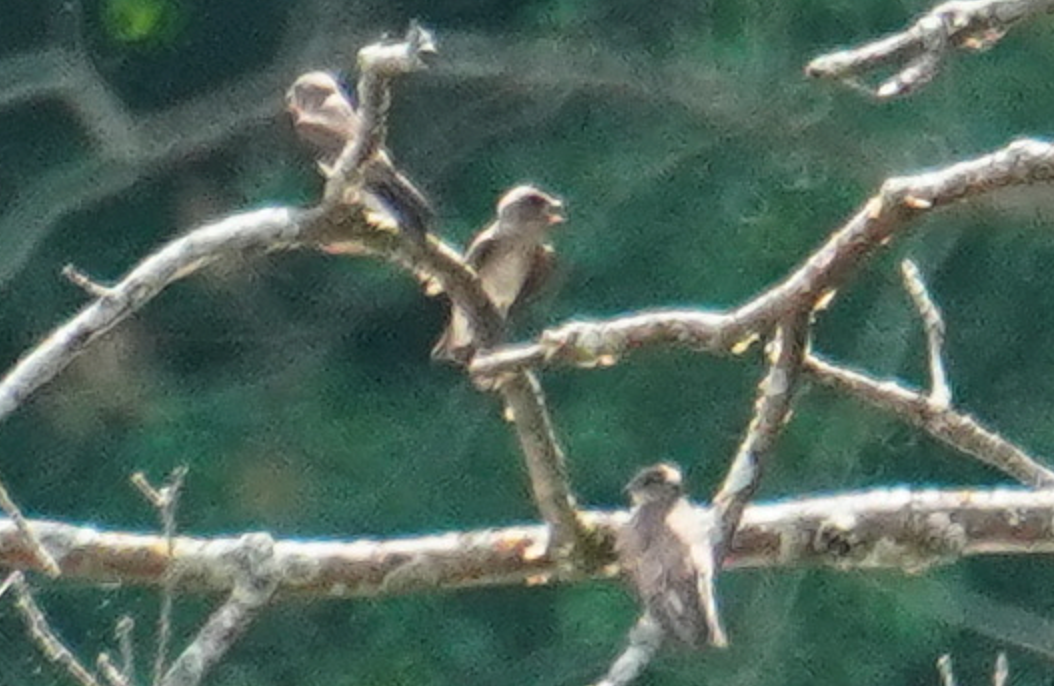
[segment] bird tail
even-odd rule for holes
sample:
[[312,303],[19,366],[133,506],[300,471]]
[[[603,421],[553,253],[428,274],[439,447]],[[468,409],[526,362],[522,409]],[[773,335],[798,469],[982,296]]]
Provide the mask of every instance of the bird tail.
[[381,201],[394,216],[407,235],[416,240],[423,240],[426,234],[432,232],[436,220],[435,213],[426,197],[408,178],[393,167],[386,161],[370,165],[366,174],[367,188],[379,197]]
[[451,316],[451,320],[444,332],[433,348],[431,354],[432,359],[462,365],[467,365],[476,351],[473,343],[468,319],[458,308],[454,307]]

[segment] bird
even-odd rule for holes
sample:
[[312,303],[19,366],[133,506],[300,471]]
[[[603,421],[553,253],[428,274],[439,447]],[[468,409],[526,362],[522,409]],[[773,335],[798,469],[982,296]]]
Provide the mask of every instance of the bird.
[[630,519],[617,533],[616,551],[621,567],[631,582],[646,612],[661,628],[666,636],[687,647],[699,648],[709,642],[723,646],[726,641],[714,607],[708,607],[708,586],[713,580],[707,545],[707,529],[685,496],[682,473],[675,464],[662,463],[642,469],[625,488],[633,507]]
[[[286,108],[292,118],[295,131],[301,139],[312,147],[318,156],[319,167],[324,176],[330,176],[333,166],[348,143],[353,142],[360,132],[361,118],[335,75],[324,71],[315,71],[302,74],[286,92]],[[396,169],[389,153],[382,148],[363,166],[362,173],[366,204],[373,209],[380,209],[392,216],[408,236],[420,241],[432,228],[435,222],[435,213],[426,197],[408,178]]]
[[[565,220],[561,212],[563,205],[561,201],[531,185],[520,185],[506,192],[498,202],[496,219],[471,240],[465,254],[465,263],[476,271],[483,290],[503,320],[512,308],[541,287],[552,271],[553,249],[546,241],[552,228]],[[475,353],[476,346],[468,315],[454,303],[449,324],[432,351],[432,358],[466,364]]]

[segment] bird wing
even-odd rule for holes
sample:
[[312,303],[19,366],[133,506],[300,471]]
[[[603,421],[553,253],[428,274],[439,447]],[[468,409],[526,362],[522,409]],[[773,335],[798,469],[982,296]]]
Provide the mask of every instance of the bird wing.
[[555,271],[557,262],[555,251],[552,245],[543,242],[537,246],[532,257],[532,267],[528,273],[528,277],[521,288],[517,298],[511,308],[515,308],[528,301],[540,291],[549,282]]
[[720,621],[713,584],[716,563],[713,558],[712,539],[714,533],[712,529],[713,523],[709,521],[704,521],[687,500],[679,500],[666,517],[666,522],[671,533],[677,538],[687,551],[695,577],[699,610],[703,615],[711,642],[715,645],[722,646],[727,644],[727,639]]
[[495,239],[496,231],[496,225],[491,225],[480,233],[473,239],[468,248],[465,255],[465,262],[474,269],[478,271],[490,258],[497,243]]
[[697,575],[690,551],[679,536],[664,522],[666,511],[649,511],[642,507],[630,522],[619,534],[616,546],[623,568],[630,578],[645,608],[669,636],[686,645],[698,647],[705,643],[707,624],[700,599]]

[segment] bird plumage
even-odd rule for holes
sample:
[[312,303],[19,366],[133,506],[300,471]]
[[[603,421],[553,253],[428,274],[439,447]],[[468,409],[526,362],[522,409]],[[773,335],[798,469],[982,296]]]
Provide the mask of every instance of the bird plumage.
[[673,465],[661,464],[642,470],[627,486],[634,508],[630,519],[617,535],[616,550],[623,571],[628,577],[645,609],[663,630],[666,635],[687,646],[700,647],[706,643],[709,633],[705,605],[701,591],[701,575],[710,573],[708,569],[703,569],[696,547],[706,543],[706,530],[685,495],[680,471]]
[[[497,205],[497,219],[472,239],[465,253],[465,262],[477,272],[483,290],[503,318],[516,306],[543,284],[551,271],[553,249],[545,241],[552,226],[564,220],[560,213],[562,202],[532,186],[517,186],[504,195]],[[466,363],[474,353],[476,346],[467,314],[455,304],[452,308],[451,321],[432,351],[433,358]]]
[[[361,128],[361,119],[336,78],[327,72],[317,71],[304,74],[295,81],[286,94],[286,104],[298,136],[315,149],[320,170],[328,176],[344,148],[358,136]],[[392,216],[408,235],[421,240],[434,224],[435,215],[427,199],[408,178],[396,169],[388,152],[382,148],[362,168],[363,184],[367,204]]]

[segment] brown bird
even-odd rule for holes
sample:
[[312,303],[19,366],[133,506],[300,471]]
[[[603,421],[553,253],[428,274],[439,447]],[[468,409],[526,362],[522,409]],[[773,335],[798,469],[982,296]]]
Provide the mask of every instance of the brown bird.
[[[464,259],[477,273],[484,291],[502,317],[506,317],[513,307],[539,288],[551,272],[553,248],[545,242],[551,228],[564,220],[561,201],[530,185],[521,185],[507,192],[497,204],[497,220],[472,238]],[[448,327],[432,351],[432,358],[465,363],[471,359],[476,347],[468,316],[454,304]]]
[[[317,71],[304,74],[295,81],[286,94],[286,104],[298,136],[314,148],[322,174],[329,176],[336,161],[347,144],[358,136],[360,129],[360,117],[336,78],[327,72]],[[396,169],[387,151],[382,149],[363,168],[364,189],[366,193],[366,204],[390,214],[409,235],[421,240],[434,224],[435,214],[428,201],[409,179]]]
[[717,646],[727,643],[717,618],[716,607],[707,607],[706,587],[711,583],[712,572],[708,557],[706,528],[686,498],[681,471],[674,465],[663,463],[643,469],[625,487],[633,506],[631,518],[617,535],[616,550],[620,564],[632,583],[646,611],[662,629],[666,636],[690,647],[702,647],[708,639]]

